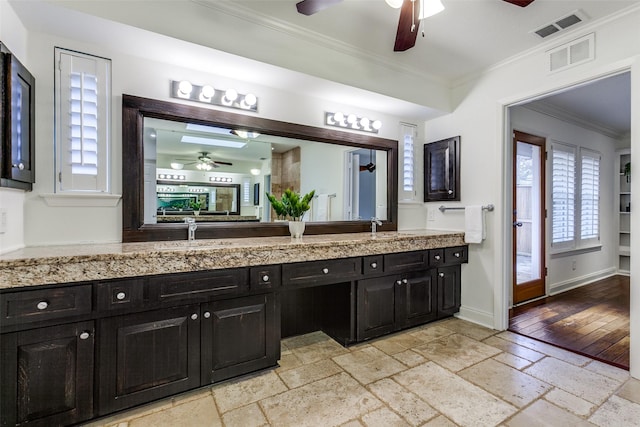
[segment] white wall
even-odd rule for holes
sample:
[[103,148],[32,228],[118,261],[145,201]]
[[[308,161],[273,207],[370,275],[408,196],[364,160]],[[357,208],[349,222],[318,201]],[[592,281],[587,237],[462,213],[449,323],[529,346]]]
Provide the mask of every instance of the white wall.
[[[640,46],[637,42],[640,38],[640,11],[636,8],[634,12],[600,25],[588,25],[517,60],[496,67],[473,81],[465,82],[454,88],[455,109],[453,113],[427,122],[425,126],[427,140],[435,140],[461,134],[461,205],[494,203],[497,211],[487,214],[487,240],[481,244],[470,246],[469,264],[463,267],[463,283],[461,316],[503,330],[507,323],[507,290],[511,284],[510,261],[511,234],[510,165],[510,136],[508,130],[507,106],[572,85],[630,68],[632,77],[632,117],[637,117],[640,112]],[[589,32],[596,31],[596,58],[591,62],[551,75],[546,69],[548,63],[545,50]],[[452,212],[436,213],[434,222],[427,222],[429,228],[442,229],[462,229],[462,216]],[[631,372],[636,378],[640,375],[640,331],[632,326]],[[632,313],[640,311],[640,270],[632,260],[631,275]],[[631,138],[632,156],[640,145],[640,130],[636,119],[633,126]],[[632,242],[632,253],[640,253],[640,238]],[[632,212],[632,224],[639,224],[640,218],[637,212]],[[632,195],[632,204],[640,203],[640,198],[637,192]],[[635,314],[636,323],[640,316]],[[430,209],[438,204],[430,204]]]

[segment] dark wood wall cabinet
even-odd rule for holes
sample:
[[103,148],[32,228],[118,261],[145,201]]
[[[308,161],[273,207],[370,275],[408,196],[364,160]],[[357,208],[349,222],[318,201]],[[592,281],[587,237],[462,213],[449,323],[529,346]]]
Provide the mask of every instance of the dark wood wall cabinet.
[[439,201],[460,201],[460,135],[435,142],[424,144],[424,202]]
[[50,426],[75,424],[251,372],[276,366],[279,359],[281,337],[322,330],[345,346],[452,315],[460,308],[461,264],[467,262],[467,246],[287,264],[182,273],[50,286],[40,286],[0,292],[1,374],[0,426]]
[[0,187],[8,187],[31,191],[35,179],[35,80],[33,76],[2,42],[0,42]]

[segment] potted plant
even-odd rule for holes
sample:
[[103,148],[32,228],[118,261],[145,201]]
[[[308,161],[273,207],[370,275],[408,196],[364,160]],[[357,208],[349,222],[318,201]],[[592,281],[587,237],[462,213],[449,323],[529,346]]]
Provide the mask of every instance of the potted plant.
[[190,201],[189,205],[193,211],[194,215],[197,216],[198,216],[202,207],[203,203],[199,200],[194,200]]
[[315,194],[315,189],[303,196],[290,189],[286,189],[279,201],[273,194],[266,193],[267,197],[274,209],[278,218],[289,218],[289,229],[292,237],[297,238],[301,237],[304,231],[305,224],[302,220],[304,215],[311,207],[310,203]]

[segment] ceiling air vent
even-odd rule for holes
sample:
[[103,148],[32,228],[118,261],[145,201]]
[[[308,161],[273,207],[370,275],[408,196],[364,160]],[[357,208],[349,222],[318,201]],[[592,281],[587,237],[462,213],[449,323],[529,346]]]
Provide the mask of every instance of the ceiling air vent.
[[570,14],[559,19],[552,23],[546,25],[538,29],[533,31],[536,34],[542,38],[548,37],[548,36],[566,29],[585,20],[585,15],[580,11],[575,11]]
[[593,32],[587,35],[551,49],[547,53],[549,60],[549,71],[554,72],[586,62],[593,60],[595,56],[595,37]]

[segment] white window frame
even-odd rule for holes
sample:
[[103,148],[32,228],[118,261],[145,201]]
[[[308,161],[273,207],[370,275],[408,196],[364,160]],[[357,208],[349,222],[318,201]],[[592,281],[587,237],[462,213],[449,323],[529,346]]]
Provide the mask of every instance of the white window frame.
[[[579,246],[592,246],[600,243],[600,219],[601,215],[600,198],[601,177],[600,173],[602,157],[600,153],[597,151],[581,147],[579,151],[580,167],[580,191],[578,194],[580,206],[580,220],[578,224],[579,229],[577,234],[580,243]],[[596,209],[594,216],[591,220],[586,219],[584,215],[586,208],[591,204],[595,205]],[[594,164],[588,167],[593,169],[596,174],[595,179],[586,169],[584,161],[588,159]],[[588,236],[584,236],[586,222],[592,222],[596,223],[588,228],[593,228]],[[594,186],[596,188],[589,188]]]
[[398,196],[399,202],[414,202],[418,201],[417,196],[418,191],[417,186],[418,185],[416,173],[416,147],[415,143],[417,138],[417,126],[412,124],[404,123],[400,123],[399,154],[399,159]]
[[[594,150],[554,141],[551,145],[550,181],[551,215],[550,240],[552,253],[559,253],[598,246],[600,242],[600,222],[601,214],[600,197],[601,177],[600,173],[601,159],[601,154]],[[554,204],[554,192],[556,176],[555,159],[555,154],[561,154],[573,160],[572,171],[567,171],[568,175],[559,177],[571,181],[566,185],[571,187],[573,194],[568,196],[570,205],[565,208],[571,213],[571,217],[567,219],[570,227],[567,238],[563,240],[554,240],[554,224],[560,214],[556,210]],[[596,207],[595,218],[597,231],[595,236],[582,237],[582,230],[584,226],[582,213],[585,208],[583,203],[588,203],[587,198],[596,199]],[[583,171],[583,162],[585,158],[597,162],[597,187],[592,194],[588,194],[586,184],[590,182],[583,182],[583,178],[588,181],[594,181],[589,179],[589,174]]]
[[[111,151],[110,133],[111,129],[111,60],[91,55],[55,47],[55,122],[56,128],[55,151],[55,193],[60,194],[111,194],[110,175]],[[95,81],[95,89],[81,85],[90,81]],[[78,91],[77,81],[82,82]],[[78,81],[78,75],[84,76]]]

